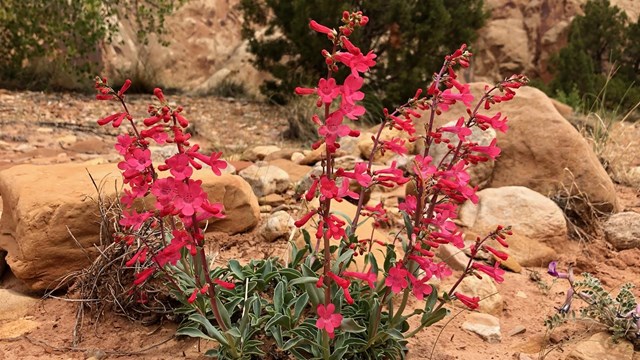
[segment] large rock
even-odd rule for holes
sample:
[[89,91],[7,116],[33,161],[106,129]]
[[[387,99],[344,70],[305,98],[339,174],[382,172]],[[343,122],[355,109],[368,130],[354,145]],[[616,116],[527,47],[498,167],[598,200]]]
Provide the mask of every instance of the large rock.
[[280,238],[284,238],[289,236],[290,232],[295,228],[294,221],[295,221],[289,213],[285,211],[277,211],[269,216],[265,222],[261,226],[259,230],[260,235],[268,242],[272,242]]
[[[470,179],[469,184],[472,186],[477,186],[481,189],[485,187],[490,182],[495,164],[495,160],[489,159],[489,161],[469,166],[467,169]],[[491,128],[484,131],[477,127],[473,127],[471,135],[467,136],[467,141],[476,143],[481,146],[489,146],[492,141],[496,138],[496,131]],[[433,158],[432,163],[437,166],[444,158],[445,164],[450,163],[453,156],[449,151],[448,144],[443,142],[439,144],[433,144],[430,150],[430,154]],[[457,135],[449,132],[444,132],[443,138],[448,139],[450,144],[457,147],[460,141]],[[457,120],[455,120],[443,125],[447,127],[456,125]]]
[[[34,290],[43,290],[56,285],[64,276],[89,264],[97,251],[94,246],[99,242],[100,229],[97,203],[93,200],[97,195],[88,173],[101,185],[102,196],[107,202],[115,197],[116,184],[122,184],[119,169],[113,164],[90,166],[71,164],[45,166],[19,165],[0,172],[0,193],[2,197],[4,210],[0,222],[0,249],[7,251],[7,263],[17,278],[23,281]],[[256,226],[259,220],[259,209],[257,199],[252,193],[250,186],[238,176],[228,175],[218,176],[206,171],[199,171],[195,177],[203,180],[203,186],[211,201],[224,203],[227,218],[210,220],[208,230],[235,233],[247,230]],[[70,232],[77,241],[72,238]]]
[[632,360],[634,357],[633,345],[627,341],[621,339],[619,343],[614,343],[611,339],[611,335],[605,332],[601,332],[594,335],[587,340],[579,342],[574,349],[566,358],[566,360]]
[[640,214],[633,212],[622,212],[611,216],[605,223],[604,228],[606,240],[618,251],[640,247]]
[[[574,197],[577,206],[584,205],[587,201],[598,209],[605,212],[619,212],[619,206],[614,184],[600,163],[591,146],[569,122],[560,115],[549,98],[541,91],[532,87],[519,88],[515,98],[511,101],[494,105],[490,111],[481,111],[482,114],[492,115],[499,112],[507,116],[509,129],[506,134],[497,133],[497,145],[503,150],[497,160],[488,187],[523,186],[532,189],[546,196],[561,195]],[[456,105],[437,119],[436,125],[440,126],[449,121],[466,115],[464,107]],[[485,83],[471,83],[472,92],[478,100],[484,89]]]
[[478,204],[467,202],[460,209],[459,218],[464,226],[480,232],[494,231],[497,225],[512,226],[515,233],[540,241],[544,240],[551,241],[565,238],[567,234],[566,222],[562,211],[553,201],[530,189],[520,186],[505,186],[507,187],[485,189],[478,192]]

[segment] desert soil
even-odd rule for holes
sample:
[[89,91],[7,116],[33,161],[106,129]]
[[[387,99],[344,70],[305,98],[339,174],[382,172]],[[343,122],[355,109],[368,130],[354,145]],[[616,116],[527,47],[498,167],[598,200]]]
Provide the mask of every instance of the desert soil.
[[[0,359],[101,359],[106,358],[133,359],[200,359],[212,344],[172,336],[177,325],[167,320],[146,326],[109,313],[85,314],[77,344],[73,344],[77,305],[61,294],[59,298],[37,299],[19,319],[3,316],[0,322]],[[546,353],[546,359],[564,359],[579,340],[587,338],[599,329],[592,323],[577,323],[547,334],[542,321],[564,302],[565,286],[560,283],[553,284],[542,263],[540,268],[528,268],[519,273],[507,273],[504,282],[497,287],[504,300],[504,309],[500,317],[502,341],[493,345],[460,328],[470,312],[460,308],[452,308],[452,317],[420,333],[410,341],[409,359],[463,359],[467,360],[496,359],[519,359],[521,354],[530,354],[532,359]],[[44,164],[88,161],[94,163],[118,160],[111,147],[117,134],[114,129],[97,127],[95,120],[118,110],[115,104],[95,101],[89,96],[73,94],[49,94],[0,90],[0,169],[23,163]],[[249,101],[206,97],[169,96],[172,101],[184,105],[186,115],[196,126],[196,141],[208,149],[223,150],[232,160],[249,146],[262,145],[303,148],[301,144],[283,140],[280,135],[288,127],[280,109]],[[575,262],[578,273],[588,271],[599,277],[607,288],[615,289],[624,282],[640,280],[640,248],[614,253],[601,237],[589,242],[571,241],[553,246],[564,251],[557,253],[561,263]],[[234,236],[210,234],[210,242],[219,254],[217,261],[222,262],[235,257],[245,260],[273,255],[283,256],[286,249],[285,241],[265,245],[254,232]],[[639,191],[619,184],[617,188],[624,210],[640,211]],[[151,96],[131,96],[130,103],[135,115],[142,118],[147,105],[152,101]],[[0,289],[25,290],[8,271],[0,283]],[[509,334],[521,325],[526,331],[515,335]],[[27,328],[26,334],[17,336]],[[420,307],[419,302],[410,305]]]

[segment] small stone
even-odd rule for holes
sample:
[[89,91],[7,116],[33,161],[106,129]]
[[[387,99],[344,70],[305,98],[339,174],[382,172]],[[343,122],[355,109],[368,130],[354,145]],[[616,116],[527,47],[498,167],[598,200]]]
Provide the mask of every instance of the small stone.
[[245,151],[242,155],[242,160],[250,161],[254,162],[259,160],[263,160],[270,154],[281,150],[281,148],[276,146],[257,146],[252,148]]
[[78,138],[74,135],[67,135],[57,138],[56,141],[62,148],[67,148],[76,143]]
[[532,355],[523,353],[519,353],[518,358],[518,360],[534,360],[534,356],[536,356],[537,355]]
[[463,329],[474,333],[480,336],[484,340],[490,343],[497,343],[501,342],[501,336],[499,319],[496,317],[488,314],[478,313],[470,313],[467,317],[465,322],[461,325]]
[[277,211],[270,215],[266,221],[261,227],[259,231],[262,237],[268,242],[272,242],[280,238],[287,237],[290,233],[295,227],[294,220],[288,212],[284,211]]
[[53,129],[52,128],[48,128],[40,127],[36,129],[36,132],[43,134],[48,134],[53,133]]
[[635,212],[622,212],[613,215],[605,222],[604,227],[605,237],[608,242],[612,244],[617,251],[640,247],[640,214]]
[[505,260],[500,259],[494,255],[493,254],[494,261],[499,261],[501,266],[502,267],[515,273],[521,273],[522,269],[522,266],[518,263],[514,257],[510,256]]
[[526,331],[526,327],[522,325],[516,325],[508,334],[508,336],[512,337],[513,336],[525,333]]
[[294,152],[291,156],[290,160],[293,162],[297,164],[300,164],[305,157],[305,155],[300,152]]
[[460,271],[465,269],[469,261],[469,257],[464,253],[464,250],[458,248],[450,244],[443,244],[438,247],[437,252],[438,257],[441,259],[454,270],[458,270]]
[[259,198],[259,204],[262,205],[269,205],[273,207],[275,207],[283,204],[285,200],[284,197],[278,194],[270,194],[263,197]]
[[270,213],[273,208],[271,205],[263,205],[259,206],[260,213]]
[[263,166],[254,164],[239,172],[239,175],[250,184],[256,196],[260,197],[275,193],[282,193],[286,191],[290,184],[290,177],[286,172],[278,167],[271,165],[265,165]]
[[525,299],[529,297],[522,291],[517,291],[515,295],[517,297]]

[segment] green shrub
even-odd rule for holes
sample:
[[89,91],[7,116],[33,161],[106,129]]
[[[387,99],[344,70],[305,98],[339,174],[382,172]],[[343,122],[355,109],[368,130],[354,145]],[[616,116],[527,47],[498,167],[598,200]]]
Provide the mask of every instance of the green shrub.
[[640,100],[640,91],[636,88],[640,77],[640,45],[636,44],[640,33],[640,24],[630,23],[625,13],[616,6],[611,6],[608,0],[589,0],[584,6],[584,15],[576,16],[570,26],[568,45],[552,57],[551,68],[554,78],[550,85],[551,95],[563,95],[580,99],[585,111],[593,111],[596,107],[609,110],[630,109]]
[[[439,68],[443,57],[448,51],[461,43],[470,43],[476,39],[476,30],[482,26],[486,17],[482,0],[465,0],[457,1],[435,0],[414,1],[394,0],[345,1],[321,0],[242,0],[240,6],[244,19],[243,36],[249,40],[249,49],[256,57],[254,64],[257,68],[273,75],[274,80],[266,82],[261,89],[268,98],[277,103],[286,103],[294,88],[301,83],[311,85],[326,71],[326,65],[315,61],[327,39],[320,37],[310,37],[311,31],[308,24],[310,18],[328,26],[337,26],[335,19],[340,19],[343,9],[355,7],[367,14],[371,21],[362,32],[352,36],[352,40],[362,45],[362,49],[376,51],[378,64],[367,81],[380,101],[377,107],[401,104],[414,95],[416,88],[423,88],[430,82],[432,74],[429,69]],[[339,80],[346,75],[344,71],[338,74]]]
[[76,88],[88,78],[88,74],[93,73],[98,62],[98,44],[105,40],[110,41],[113,34],[117,31],[118,19],[129,18],[134,19],[139,39],[144,42],[150,33],[163,34],[164,18],[186,0],[75,0],[71,1],[63,0],[3,0],[0,10],[0,86],[16,88],[35,88],[39,89]]

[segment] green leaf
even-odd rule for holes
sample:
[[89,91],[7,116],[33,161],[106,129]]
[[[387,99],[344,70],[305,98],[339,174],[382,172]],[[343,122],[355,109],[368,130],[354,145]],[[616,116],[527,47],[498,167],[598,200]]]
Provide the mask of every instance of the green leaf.
[[348,348],[347,346],[341,346],[343,347],[336,348],[332,354],[330,355],[330,359],[333,360],[341,360],[345,354],[347,352]]
[[432,290],[425,303],[425,305],[424,309],[425,313],[430,313],[433,309],[438,299],[438,292],[437,288],[433,285],[430,285]]
[[301,277],[302,275],[299,271],[294,269],[288,268],[284,268],[277,271],[278,274],[287,278],[287,280],[292,280]]
[[353,333],[360,333],[366,331],[366,328],[357,323],[353,318],[343,318],[339,328],[343,331]]
[[219,314],[220,314],[222,320],[225,324],[226,328],[230,328],[231,326],[231,320],[228,312],[226,307],[221,302],[219,297],[215,297],[217,298],[215,300],[217,305]]
[[274,308],[277,313],[283,313],[284,297],[285,287],[285,283],[281,282],[279,282],[276,286],[275,288],[273,302],[274,300]]
[[212,337],[216,340],[221,344],[227,346],[229,345],[225,338],[220,331],[213,326],[209,320],[202,315],[197,313],[193,314],[189,317],[190,320],[200,324],[204,327],[208,335]]
[[303,293],[296,301],[294,308],[293,322],[297,322],[298,321],[303,311],[307,305],[309,301],[309,296],[307,293]]
[[443,319],[443,318],[449,314],[449,310],[445,308],[441,308],[436,311],[431,313],[427,316],[423,318],[421,323],[424,324],[424,327],[428,327],[438,322]]
[[234,259],[229,261],[228,265],[230,269],[238,280],[244,281],[245,277],[245,276],[242,271],[242,267],[238,261]]
[[202,331],[197,328],[193,327],[185,327],[181,328],[176,331],[176,335],[184,336],[188,336],[194,338],[201,338],[207,340],[214,341],[216,340],[212,338],[203,333]]
[[269,329],[275,325],[276,324],[286,319],[285,315],[278,313],[277,313],[273,315],[273,316],[265,325],[265,329]]
[[303,284],[309,284],[311,283],[316,284],[319,279],[318,277],[314,277],[305,276],[292,280],[289,282],[289,286],[293,286]]
[[401,212],[404,222],[405,227],[407,231],[408,237],[411,237],[413,233],[414,229],[412,220],[409,215],[409,214],[403,211],[401,211]]

